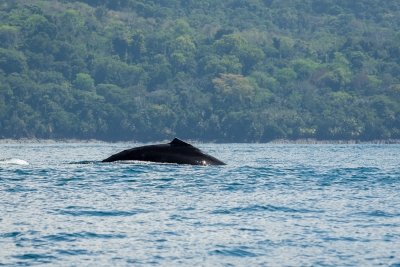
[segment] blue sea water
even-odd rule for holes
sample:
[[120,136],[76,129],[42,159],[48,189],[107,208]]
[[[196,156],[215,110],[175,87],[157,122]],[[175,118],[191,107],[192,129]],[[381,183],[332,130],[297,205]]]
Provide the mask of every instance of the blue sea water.
[[52,144],[0,144],[0,265],[11,266],[260,266],[400,266],[400,145],[301,145],[269,144],[196,144],[199,148],[227,163],[229,165],[206,167],[169,164],[129,163],[99,163],[102,158],[139,144],[78,143]]

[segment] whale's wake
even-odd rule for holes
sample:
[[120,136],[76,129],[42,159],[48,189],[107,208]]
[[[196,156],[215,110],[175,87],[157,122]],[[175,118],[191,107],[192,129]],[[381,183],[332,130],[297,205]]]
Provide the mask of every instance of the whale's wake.
[[28,165],[30,164],[26,161],[21,159],[11,158],[7,158],[9,159],[0,159],[0,165]]

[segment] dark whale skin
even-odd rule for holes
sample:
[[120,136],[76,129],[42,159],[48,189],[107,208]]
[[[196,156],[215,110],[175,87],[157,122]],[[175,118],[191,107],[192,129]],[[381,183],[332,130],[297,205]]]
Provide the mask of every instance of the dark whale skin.
[[191,165],[202,165],[206,166],[215,165],[226,165],[225,163],[205,153],[199,149],[177,138],[175,138],[172,142],[165,144],[152,145],[144,146],[128,149],[113,155],[103,160],[102,162],[108,162],[132,160],[141,161],[145,161],[163,163],[188,164]]

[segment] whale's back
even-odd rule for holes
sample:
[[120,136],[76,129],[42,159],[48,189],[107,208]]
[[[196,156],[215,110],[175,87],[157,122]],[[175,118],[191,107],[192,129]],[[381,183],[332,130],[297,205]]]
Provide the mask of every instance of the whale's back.
[[165,163],[187,164],[194,165],[226,165],[223,162],[205,153],[199,149],[177,138],[176,137],[173,141],[167,144],[152,145],[144,146],[128,149],[113,155],[108,158],[103,160],[102,162],[124,161],[128,160],[145,161]]

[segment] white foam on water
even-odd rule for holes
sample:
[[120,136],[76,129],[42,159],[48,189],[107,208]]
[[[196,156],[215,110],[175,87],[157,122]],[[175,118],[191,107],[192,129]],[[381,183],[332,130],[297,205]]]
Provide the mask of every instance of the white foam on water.
[[11,159],[0,159],[0,164],[9,165],[28,165],[30,164],[26,161],[21,159],[9,158]]

